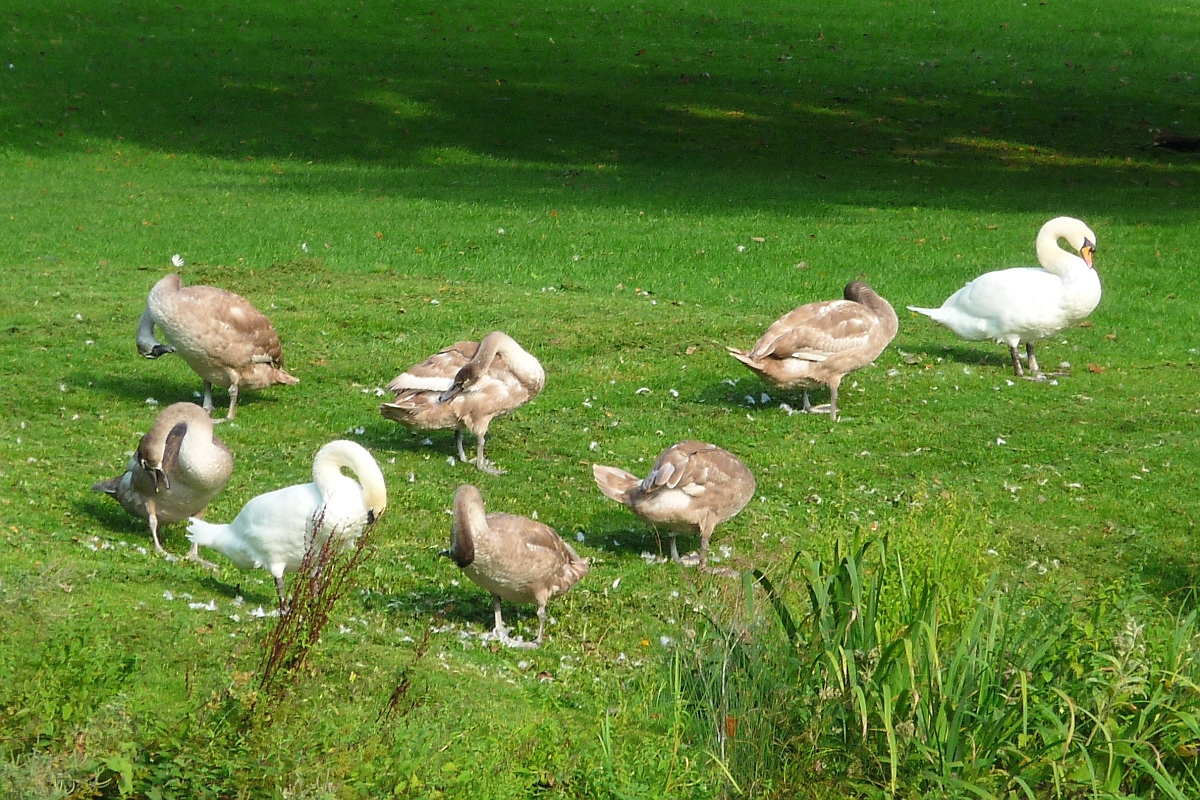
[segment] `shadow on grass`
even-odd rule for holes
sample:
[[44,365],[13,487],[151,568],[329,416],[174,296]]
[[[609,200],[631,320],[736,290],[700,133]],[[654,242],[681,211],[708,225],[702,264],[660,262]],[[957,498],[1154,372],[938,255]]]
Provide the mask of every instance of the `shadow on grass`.
[[[397,423],[380,418],[377,410],[374,410],[375,419],[362,425],[364,433],[355,438],[366,447],[388,453],[407,453],[425,455],[441,461],[454,457],[457,463],[454,430],[417,431],[411,430]],[[474,457],[475,438],[467,432],[464,439],[464,449],[470,458]]]
[[[779,407],[785,403],[798,414],[803,407],[803,389],[781,389],[748,372],[741,376],[735,376],[737,383],[732,387],[724,380],[707,386],[697,398],[707,405],[730,408],[730,413],[787,413]],[[830,398],[829,390],[823,386],[808,390],[810,402],[813,406],[829,403]],[[813,417],[828,420],[828,415],[814,413]],[[763,393],[770,398],[766,404],[762,403]],[[753,403],[747,401],[748,397],[753,399]]]
[[[1009,28],[967,15],[931,27],[903,11],[872,10],[888,50],[862,32],[861,8],[745,12],[727,18],[664,7],[651,29],[625,6],[544,9],[449,5],[427,12],[364,6],[342,12],[304,4],[255,7],[252,16],[221,6],[47,4],[13,13],[4,119],[9,147],[40,156],[122,140],[165,153],[235,160],[264,159],[358,165],[368,169],[287,172],[273,188],[299,192],[377,192],[451,201],[482,197],[539,202],[548,187],[564,191],[582,205],[622,205],[633,192],[687,199],[691,208],[790,207],[823,214],[828,204],[954,207],[994,211],[1041,211],[1053,207],[1136,219],[1184,220],[1194,188],[1176,188],[1177,205],[1153,202],[1178,156],[1146,150],[1149,128],[1194,114],[1196,102],[1185,95],[1148,93],[1147,85],[1193,68],[1188,47],[1157,41],[1143,61],[1091,37],[1065,37],[1051,50],[1026,22]],[[219,177],[231,192],[258,191],[257,179],[231,171]],[[1127,77],[1120,82],[1095,67],[1116,60]],[[1146,30],[1164,23],[1147,10]],[[1059,23],[1093,25],[1088,16]]]
[[[623,557],[634,556],[638,557],[647,552],[657,557],[670,557],[669,532],[665,529],[656,529],[626,510],[615,509],[594,514],[587,522],[585,545],[591,549],[619,555]],[[698,535],[680,534],[676,540],[681,554],[698,547]]]
[[[198,376],[194,384],[180,382],[166,378],[150,375],[134,377],[88,372],[77,372],[70,376],[73,381],[79,381],[93,389],[111,396],[143,403],[150,397],[158,401],[158,405],[148,405],[148,426],[159,412],[169,405],[180,402],[191,402],[199,405],[203,398],[195,396],[204,387]],[[240,393],[238,401],[238,413],[260,404],[268,406],[277,400],[264,393],[272,391],[276,386],[261,390],[248,390]],[[228,391],[214,386],[213,393],[214,410],[210,413],[214,421],[222,421],[227,413],[229,401]],[[237,416],[234,422],[240,422],[243,417]],[[220,433],[219,426],[215,430]]]
[[[1012,372],[1012,365],[1006,345],[998,344],[988,341],[970,342],[954,339],[948,339],[943,341],[928,340],[910,344],[915,354],[921,357],[922,363],[935,361],[939,357],[945,360],[972,366],[1007,368],[1010,377]],[[1023,357],[1025,352],[1022,346],[1021,351]],[[954,335],[948,332],[949,337]]]
[[[74,514],[95,520],[102,530],[95,531],[100,535],[107,537],[127,535],[140,541],[138,542],[150,549],[153,545],[147,521],[129,514],[113,499],[101,493],[92,492],[72,500],[72,510]],[[105,475],[96,477],[97,481],[107,480],[113,475]]]
[[[383,608],[392,613],[410,616],[424,625],[438,617],[444,621],[464,625],[476,625],[485,630],[491,630],[494,624],[492,595],[463,577],[459,576],[460,586],[406,592],[402,595],[372,595],[368,605],[375,609]],[[536,607],[532,605],[504,602],[502,610],[506,623],[511,626],[515,620],[532,618],[536,621]]]
[[146,405],[150,419],[168,405],[178,402],[199,402],[193,393],[201,388],[199,380],[193,385],[186,385],[166,377],[152,373],[140,374],[134,377],[117,374],[86,371],[76,371],[67,377],[78,385],[86,385],[91,389],[118,398],[144,403],[149,397],[159,400],[159,406]]

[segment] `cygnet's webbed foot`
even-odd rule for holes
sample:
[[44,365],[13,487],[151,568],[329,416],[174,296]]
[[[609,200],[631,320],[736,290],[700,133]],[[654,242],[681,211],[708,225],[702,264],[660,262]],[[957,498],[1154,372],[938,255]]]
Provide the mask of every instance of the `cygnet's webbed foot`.
[[175,563],[180,559],[176,556],[163,548],[156,540],[155,542],[155,552],[162,557],[169,563]]
[[806,411],[806,413],[815,414],[833,414],[832,407],[829,403],[816,406],[810,406]]
[[683,556],[674,555],[673,560],[681,566],[686,567],[695,567],[701,565],[701,560],[699,555],[696,551]]
[[493,641],[510,648],[527,649],[534,649],[540,647],[540,642],[535,640],[527,642],[522,639],[510,637],[507,628],[496,628],[489,632],[481,635],[481,640],[487,642]]
[[501,643],[510,648],[525,649],[538,649],[541,643],[535,640],[533,641],[525,641],[521,639],[504,638]]
[[488,474],[496,476],[507,474],[507,471],[500,468],[487,459],[481,456],[470,462],[475,465],[477,469]]
[[216,564],[205,559],[200,556],[198,550],[198,545],[193,545],[192,549],[187,554],[184,558],[214,571],[218,571],[219,568]]

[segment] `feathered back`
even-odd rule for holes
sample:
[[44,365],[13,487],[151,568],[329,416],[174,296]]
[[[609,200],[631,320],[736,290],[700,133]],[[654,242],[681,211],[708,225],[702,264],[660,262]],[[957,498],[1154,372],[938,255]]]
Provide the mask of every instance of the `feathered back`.
[[157,523],[167,524],[183,520],[202,511],[227,483],[233,468],[233,459],[228,447],[213,434],[213,425],[207,414],[197,405],[185,402],[173,404],[159,413],[150,429],[140,440],[136,451],[124,473],[106,481],[95,483],[93,490],[111,495],[131,514],[146,519],[153,513]]
[[478,435],[485,435],[491,420],[509,412],[537,396],[544,386],[545,373],[538,361],[504,333],[494,330],[480,342],[459,342],[412,367],[391,381],[387,388],[397,394],[394,401],[380,405],[380,415],[410,427],[426,430],[465,428]]
[[241,295],[219,288],[201,285],[184,287],[179,274],[167,274],[150,290],[138,337],[139,351],[150,357],[163,350],[153,335],[153,325],[157,324],[176,352],[205,380],[221,386],[235,385],[256,390],[274,384],[297,384],[299,380],[284,370],[282,345],[271,321]]
[[605,495],[628,506],[651,523],[685,527],[714,526],[731,518],[739,512],[753,496],[756,484],[752,473],[737,456],[712,444],[689,439],[662,450],[644,480],[614,467],[592,465],[597,485]]

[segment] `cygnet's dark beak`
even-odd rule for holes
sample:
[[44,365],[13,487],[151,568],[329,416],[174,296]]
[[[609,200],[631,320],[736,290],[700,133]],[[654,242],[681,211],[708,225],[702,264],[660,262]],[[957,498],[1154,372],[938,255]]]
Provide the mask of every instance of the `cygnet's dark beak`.
[[156,344],[148,351],[142,351],[139,347],[139,352],[148,359],[156,359],[162,356],[162,355],[175,352],[175,348],[168,345]]

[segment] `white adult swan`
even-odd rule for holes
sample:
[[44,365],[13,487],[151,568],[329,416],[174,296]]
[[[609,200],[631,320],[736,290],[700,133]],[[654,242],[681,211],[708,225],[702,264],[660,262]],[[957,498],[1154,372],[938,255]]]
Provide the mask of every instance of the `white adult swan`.
[[[137,331],[137,348],[144,357],[155,359],[169,352],[176,352],[204,381],[203,409],[212,412],[212,385],[229,388],[230,404],[226,419],[234,420],[240,388],[259,389],[275,384],[297,384],[299,380],[284,370],[281,343],[270,320],[243,297],[223,289],[203,285],[183,287],[179,274],[167,274],[151,289]],[[153,335],[157,323],[170,345],[161,344]]]
[[[1101,285],[1093,264],[1097,236],[1082,221],[1069,217],[1057,217],[1044,224],[1037,237],[1036,249],[1041,268],[1014,268],[986,273],[965,285],[936,309],[907,306],[910,310],[929,316],[969,341],[991,340],[1008,344],[1016,376],[1024,377],[1018,349],[1020,343],[1025,343],[1029,370],[1036,377],[1040,372],[1034,350],[1035,343],[1085,319],[1097,306],[1101,298]],[[1058,246],[1058,239],[1065,239],[1079,254],[1069,253]]]
[[540,393],[545,383],[545,373],[539,362],[513,339],[500,331],[492,331],[478,343],[467,341],[459,342],[407,370],[389,383],[387,389],[396,393],[394,401],[380,405],[381,415],[411,428],[423,430],[455,429],[457,454],[461,461],[467,462],[463,444],[463,430],[470,430],[477,438],[476,468],[492,474],[503,473],[484,457],[486,435],[491,421],[530,401]]
[[[201,512],[226,484],[233,469],[232,455],[224,443],[213,435],[213,422],[201,407],[193,403],[183,402],[168,406],[158,415],[151,428],[142,438],[124,473],[106,481],[96,483],[92,490],[110,495],[130,514],[147,520],[156,552],[169,556],[161,544],[158,531],[161,525],[182,521]],[[193,543],[187,558],[211,566],[199,558],[197,546]]]
[[833,421],[838,419],[838,392],[841,381],[848,374],[873,362],[894,338],[898,329],[898,319],[892,306],[868,285],[860,281],[853,281],[844,286],[843,299],[811,303],[798,307],[775,322],[748,352],[728,347],[729,354],[772,384],[783,389],[803,388],[803,411],[816,412],[824,410],[811,407],[808,390],[825,384],[830,390],[829,412]]
[[[344,440],[335,440],[323,446],[313,459],[313,483],[292,486],[260,495],[250,500],[230,524],[213,524],[194,518],[189,521],[188,538],[195,544],[216,549],[242,569],[260,568],[268,570],[274,578],[281,605],[285,594],[284,574],[299,569],[308,547],[320,547],[333,534],[349,549],[365,528],[381,515],[387,504],[386,489],[382,473],[371,454],[359,444]],[[340,472],[342,468],[350,468],[358,478],[358,482]]]
[[[453,560],[469,579],[492,594],[495,626],[489,637],[511,647],[537,647],[542,643],[548,600],[567,591],[589,571],[589,561],[582,558],[549,526],[525,517],[501,513],[486,514],[482,494],[474,485],[462,485],[455,494],[451,547],[440,554]],[[501,615],[501,600],[522,603],[536,603],[539,625],[535,639],[527,644],[509,637]]]

